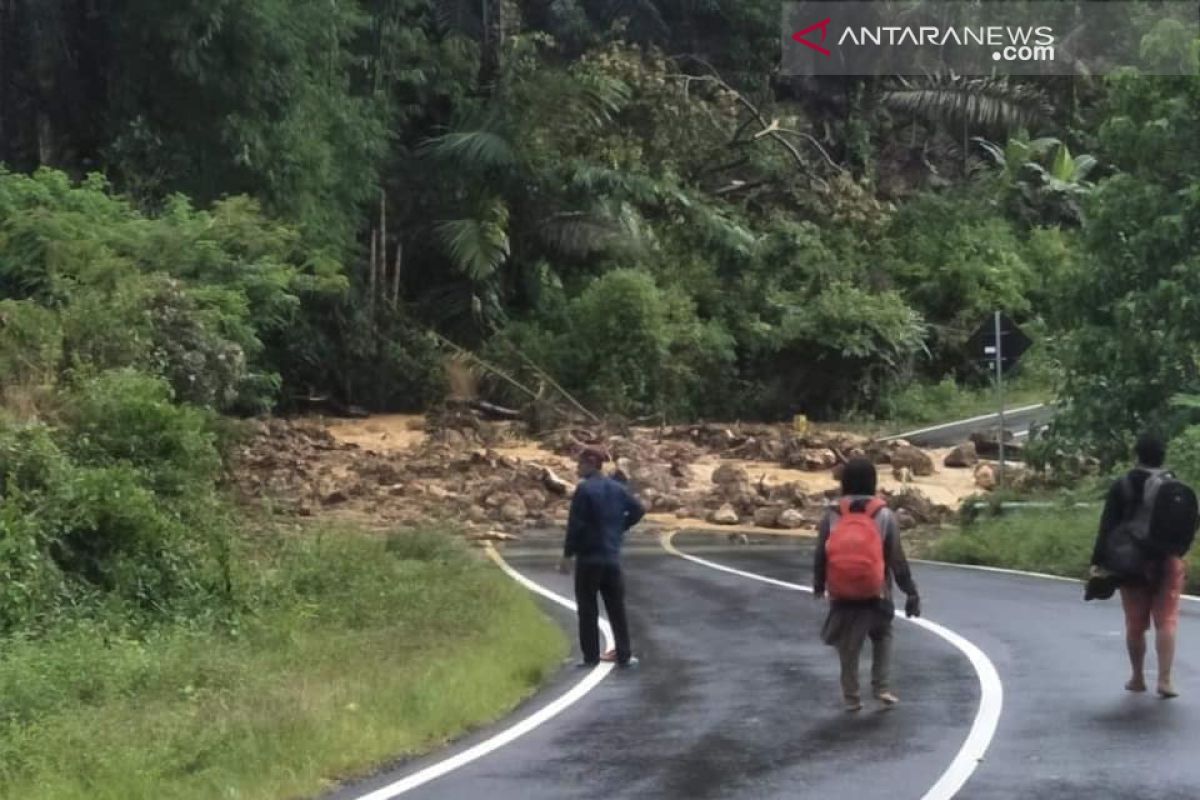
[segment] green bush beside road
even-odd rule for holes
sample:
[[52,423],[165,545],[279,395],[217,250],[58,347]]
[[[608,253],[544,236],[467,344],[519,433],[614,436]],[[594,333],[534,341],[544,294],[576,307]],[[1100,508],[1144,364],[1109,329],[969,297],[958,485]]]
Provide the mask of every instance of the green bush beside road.
[[[932,542],[926,554],[929,558],[955,563],[1016,569],[1082,579],[1087,577],[1101,507],[1092,508],[1030,509],[982,519]],[[1190,593],[1200,591],[1200,554],[1194,549],[1189,558],[1188,585]]]
[[62,800],[133,800],[137,798],[270,798],[310,796],[328,786],[329,779],[361,773],[376,764],[435,747],[464,730],[499,717],[534,690],[565,653],[564,638],[524,591],[504,575],[436,532],[398,534],[390,543],[344,531],[326,531],[315,537],[289,538],[264,534],[239,554],[235,575],[245,607],[139,632],[115,619],[59,625],[50,636],[13,636],[0,645],[0,796]]

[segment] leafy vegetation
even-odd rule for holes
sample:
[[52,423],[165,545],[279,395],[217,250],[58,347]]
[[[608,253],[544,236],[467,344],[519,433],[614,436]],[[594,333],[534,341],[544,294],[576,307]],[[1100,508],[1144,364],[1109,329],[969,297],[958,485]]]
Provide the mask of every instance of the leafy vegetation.
[[[930,544],[927,556],[933,559],[956,563],[1016,569],[1079,579],[1087,578],[1101,507],[1074,508],[1064,504],[1061,508],[1048,510],[1036,509],[1020,510],[998,517],[986,517],[954,533],[940,537]],[[1196,575],[1200,564],[1200,554],[1193,550],[1188,557],[1188,592],[1195,593],[1200,590],[1200,578]]]
[[315,795],[331,777],[360,774],[378,762],[425,750],[469,727],[497,718],[534,689],[563,656],[563,638],[521,587],[453,545],[444,531],[403,532],[390,544],[344,531],[330,531],[312,538],[261,536],[238,558],[234,578],[252,611],[212,620],[201,618],[142,637],[127,628],[69,624],[42,638],[8,638],[0,655],[0,690],[6,700],[0,713],[0,795],[40,798],[136,798],[289,797]]
[[[1192,78],[880,78],[794,78],[775,74],[779,6],[764,0],[557,0],[552,3],[438,0],[11,0],[0,4],[0,636],[0,690],[15,714],[0,736],[0,776],[16,794],[148,797],[157,781],[174,781],[180,796],[307,792],[320,775],[420,744],[500,708],[530,685],[555,646],[509,592],[456,557],[381,559],[361,542],[327,555],[329,570],[291,545],[247,552],[241,515],[224,499],[222,459],[234,433],[227,418],[325,401],[380,410],[422,409],[443,399],[445,350],[465,349],[489,360],[509,380],[482,385],[500,403],[565,389],[595,412],[633,418],[889,417],[915,423],[987,410],[989,376],[965,346],[972,331],[997,308],[1006,311],[1038,338],[1013,389],[1022,401],[1057,393],[1063,409],[1050,439],[1029,449],[1039,465],[1070,463],[1081,450],[1119,461],[1135,431],[1153,425],[1180,436],[1179,463],[1197,477],[1195,397],[1200,196],[1200,85]],[[1071,571],[1084,537],[1065,516],[1042,537],[962,535],[941,545],[962,557]],[[416,721],[405,739],[345,696],[318,691],[299,719],[279,710],[321,680],[347,642],[364,648],[355,683]],[[1200,49],[1178,26],[1135,18],[1147,57],[1194,67]],[[505,625],[510,613],[540,645],[524,663],[492,631]],[[421,628],[410,641],[390,634],[422,608],[445,620],[444,640]],[[412,656],[435,644],[448,656],[435,681]],[[432,608],[421,604],[462,579],[477,592]],[[297,731],[285,754],[262,745],[271,726]],[[500,687],[488,702],[460,689],[469,680]],[[427,708],[423,688],[468,705]],[[379,669],[411,670],[415,696]],[[139,736],[96,736],[101,719]],[[295,764],[284,785],[264,763]],[[334,756],[318,763],[307,740]],[[64,753],[96,755],[67,765]]]
[[1196,225],[1200,217],[1200,150],[1194,134],[1200,119],[1200,86],[1192,79],[1150,79],[1124,74],[1113,82],[1109,117],[1100,129],[1101,150],[1121,171],[1098,184],[1084,232],[1089,258],[1068,283],[1056,319],[1065,333],[1063,345],[1065,414],[1058,426],[1060,437],[1098,451],[1110,463],[1124,457],[1130,436],[1144,427],[1158,427],[1174,434],[1182,422],[1170,404],[1176,394],[1197,392],[1196,347],[1199,337],[1192,305],[1200,272],[1200,248]]
[[[268,297],[249,294],[254,329],[230,327],[231,297],[162,298],[162,369],[183,400],[243,409],[325,395],[374,408],[417,407],[438,399],[438,354],[426,330],[487,353],[531,384],[540,370],[600,411],[631,415],[773,417],[876,411],[895,388],[915,381],[979,380],[961,346],[981,314],[1000,306],[1028,322],[1053,311],[1049,291],[1074,264],[1089,179],[1109,167],[1093,146],[1103,92],[1091,83],[1063,87],[1000,79],[766,81],[777,37],[777,8],[769,3],[719,1],[702,8],[672,0],[633,4],[583,0],[543,5],[373,0],[338,4],[255,0],[234,12],[227,0],[187,0],[166,9],[133,0],[103,0],[74,15],[76,0],[19,1],[4,10],[10,55],[0,70],[3,161],[20,171],[53,166],[75,177],[102,170],[142,220],[184,228],[144,266],[206,285],[212,273],[191,245],[206,214],[239,224],[224,235],[246,234],[264,209],[255,245],[289,276],[267,269]],[[648,350],[644,363],[618,365],[578,340],[602,341],[618,301],[600,296],[630,284],[635,272],[639,296],[663,307],[629,312],[661,319],[625,345]],[[247,363],[226,352],[227,373],[193,387],[179,360],[219,360],[230,340]],[[227,253],[233,272],[258,261],[258,253]],[[243,277],[226,271],[221,289],[248,290]],[[666,364],[663,384],[646,381]]]

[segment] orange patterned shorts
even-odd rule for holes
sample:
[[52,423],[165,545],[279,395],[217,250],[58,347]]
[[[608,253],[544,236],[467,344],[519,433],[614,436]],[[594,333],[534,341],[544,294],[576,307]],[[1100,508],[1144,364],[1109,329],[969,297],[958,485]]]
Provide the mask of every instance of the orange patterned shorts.
[[1165,562],[1166,571],[1162,582],[1158,587],[1144,586],[1124,586],[1120,589],[1125,616],[1127,634],[1137,636],[1143,635],[1149,628],[1152,619],[1156,630],[1172,634],[1178,626],[1181,597],[1184,590],[1186,574],[1183,559],[1172,557]]

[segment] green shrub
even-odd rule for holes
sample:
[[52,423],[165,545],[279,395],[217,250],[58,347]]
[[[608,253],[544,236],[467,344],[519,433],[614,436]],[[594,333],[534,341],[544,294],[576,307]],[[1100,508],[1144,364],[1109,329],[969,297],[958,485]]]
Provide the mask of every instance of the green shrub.
[[[253,200],[233,198],[216,203],[210,211],[195,210],[183,197],[172,197],[159,217],[146,216],[113,192],[103,178],[95,175],[76,186],[62,173],[43,169],[31,177],[0,172],[0,295],[37,304],[56,315],[62,331],[61,355],[56,348],[57,335],[39,335],[36,365],[51,363],[55,370],[95,371],[134,366],[168,379],[178,399],[222,409],[262,409],[270,406],[279,387],[278,364],[268,363],[265,340],[279,338],[295,321],[305,299],[339,293],[347,286],[339,263],[304,249],[296,230],[267,219]],[[54,331],[46,316],[37,321],[25,313],[15,334],[27,344],[34,329]],[[7,348],[0,340],[0,365],[5,365]]]
[[211,415],[198,408],[173,404],[171,389],[163,380],[127,369],[108,372],[83,382],[71,394],[63,414],[70,427],[67,446],[81,463],[129,466],[138,472],[141,483],[161,495],[179,497],[190,492],[209,492],[221,465]]
[[39,629],[62,614],[86,615],[111,611],[149,620],[189,609],[193,611],[219,607],[229,591],[228,527],[213,487],[219,461],[206,415],[196,409],[172,405],[163,381],[123,370],[86,382],[70,400],[64,416],[75,426],[57,430],[45,425],[0,420],[0,579],[0,630]]

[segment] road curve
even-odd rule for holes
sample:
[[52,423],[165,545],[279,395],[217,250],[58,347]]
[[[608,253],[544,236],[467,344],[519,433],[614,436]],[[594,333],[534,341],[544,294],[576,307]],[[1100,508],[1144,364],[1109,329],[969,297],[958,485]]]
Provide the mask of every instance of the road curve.
[[[981,702],[978,676],[965,656],[941,638],[915,626],[898,625],[893,680],[904,703],[893,712],[848,716],[839,709],[836,658],[815,637],[824,611],[809,597],[639,547],[626,559],[636,648],[645,661],[640,670],[613,673],[568,710],[502,749],[408,792],[404,797],[521,800],[588,798],[788,798],[838,795],[856,800],[922,798],[945,773],[970,733]],[[1120,611],[1114,602],[1084,604],[1075,583],[922,564],[915,567],[929,616],[970,640],[992,660],[1005,687],[1004,710],[985,757],[956,796],[962,798],[1194,798],[1200,795],[1200,765],[1190,758],[1190,744],[1200,738],[1200,715],[1192,711],[1190,696],[1200,696],[1200,610],[1191,603],[1185,608],[1176,681],[1184,696],[1176,702],[1126,694]],[[734,546],[711,534],[686,534],[674,540],[681,550],[730,567],[787,582],[806,584],[810,576],[811,542]],[[480,742],[506,727],[504,722],[428,759],[402,765],[375,779],[334,792],[330,800],[354,800]],[[534,549],[509,557],[524,574],[560,593],[569,594],[568,580],[552,571],[553,553]],[[570,669],[514,717],[519,720],[581,679]],[[552,609],[569,628],[571,615]]]
[[[990,432],[999,426],[999,414],[990,414],[895,434],[884,439],[903,439],[915,445],[923,447],[947,447],[956,445],[970,438],[971,434]],[[1019,441],[1028,436],[1031,427],[1044,425],[1053,418],[1054,409],[1047,405],[1031,405],[1012,409],[1005,414],[1005,428],[1013,433]]]

